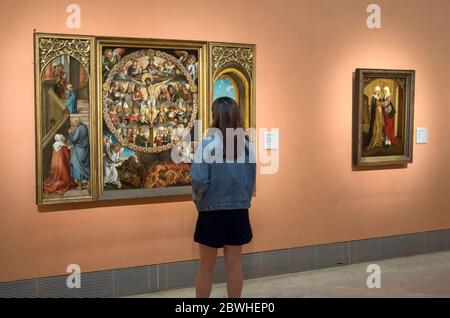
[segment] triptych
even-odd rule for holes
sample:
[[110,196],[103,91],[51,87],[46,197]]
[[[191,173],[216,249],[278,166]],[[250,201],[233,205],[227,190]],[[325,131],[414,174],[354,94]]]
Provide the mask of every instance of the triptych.
[[210,106],[215,98],[222,96],[232,97],[239,103],[244,128],[255,127],[255,45],[212,42],[80,36],[35,33],[36,143],[36,174],[37,204],[69,203],[87,201],[177,196],[190,193],[189,161],[174,163],[170,156],[173,150],[184,152],[186,158],[192,155],[198,138],[210,124],[211,118]]

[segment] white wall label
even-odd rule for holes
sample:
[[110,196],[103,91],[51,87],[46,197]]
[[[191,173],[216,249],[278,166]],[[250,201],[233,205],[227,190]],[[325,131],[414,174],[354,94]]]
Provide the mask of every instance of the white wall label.
[[265,131],[263,136],[264,142],[263,141],[264,149],[267,150],[272,150],[279,149],[279,131],[278,129],[274,129],[271,131]]
[[419,144],[427,144],[428,142],[428,128],[421,127],[423,128],[417,128],[416,131],[416,143]]

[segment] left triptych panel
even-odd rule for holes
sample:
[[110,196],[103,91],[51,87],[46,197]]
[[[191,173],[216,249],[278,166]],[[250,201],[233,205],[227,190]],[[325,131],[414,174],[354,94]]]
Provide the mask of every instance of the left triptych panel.
[[50,34],[35,34],[35,60],[36,136],[36,195],[38,204],[44,204],[88,201],[95,200],[97,193],[97,183],[95,159],[96,126],[95,89],[94,73],[95,69],[94,38],[87,36],[70,36]]

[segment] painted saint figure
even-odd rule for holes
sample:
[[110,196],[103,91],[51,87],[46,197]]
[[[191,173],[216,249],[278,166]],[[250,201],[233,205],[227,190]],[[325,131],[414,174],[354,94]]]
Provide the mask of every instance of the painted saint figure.
[[135,142],[137,146],[146,147],[147,147],[147,139],[145,135],[144,127],[142,126],[140,127],[139,128],[139,132],[136,138]]
[[141,93],[141,89],[140,85],[136,84],[134,87],[133,92],[131,96],[132,102],[132,106],[137,108],[140,109],[142,101],[144,100],[144,96],[142,92]]
[[73,88],[72,84],[68,84],[67,86],[67,90],[66,94],[67,98],[65,103],[67,108],[68,108],[70,114],[74,114],[77,113],[77,100],[76,95]]
[[398,140],[395,136],[395,116],[396,112],[393,106],[389,87],[383,87],[384,94],[383,103],[382,101],[383,113],[384,125],[385,145],[387,146],[394,145],[398,144]]
[[378,86],[376,86],[372,95],[369,102],[369,114],[370,122],[368,134],[364,142],[364,147],[368,147],[372,140],[373,134],[374,125],[375,121],[375,117],[376,105],[381,95],[381,88]]
[[102,68],[103,74],[103,79],[104,81],[107,77],[108,73],[111,71],[115,64],[116,64],[120,61],[121,57],[125,50],[121,48],[113,50],[111,49],[106,49],[103,54]]
[[[382,147],[384,146],[384,133],[383,129],[384,125],[383,109],[382,104],[381,91],[380,87],[377,86],[372,97],[371,102],[371,107],[374,107],[371,110],[371,115],[373,114],[373,119],[371,117],[372,137],[369,144],[367,148],[369,150]],[[372,127],[372,120],[374,125]]]
[[198,63],[196,57],[196,56],[191,54],[191,55],[188,56],[186,62],[186,68],[192,77],[193,80],[196,81],[198,77]]
[[127,71],[127,75],[131,77],[137,77],[141,75],[142,73],[142,69],[137,59],[133,60],[131,65],[128,67]]
[[60,63],[56,65],[55,64],[53,74],[56,81],[54,88],[54,90],[57,95],[60,99],[64,100],[65,96],[65,92],[67,84],[67,75],[64,69],[64,64]]
[[53,144],[53,151],[51,160],[50,173],[49,177],[44,181],[43,188],[45,193],[58,194],[63,194],[69,190],[72,184],[72,180],[70,174],[70,152],[65,142],[64,136],[60,134],[56,134],[54,138],[56,140]]
[[104,181],[103,179],[104,184],[113,184],[117,186],[117,189],[120,189],[122,186],[118,174],[117,167],[121,166],[123,161],[121,160],[121,156],[123,149],[118,143],[114,144],[113,145],[111,136],[103,139],[104,145],[103,163],[104,173]]
[[88,182],[90,175],[90,150],[88,129],[86,125],[80,122],[80,120],[77,116],[71,119],[71,126],[69,130],[69,139],[73,144],[73,148],[71,152],[71,158],[70,162],[71,166],[71,175],[78,189],[81,190],[82,188],[82,184]]

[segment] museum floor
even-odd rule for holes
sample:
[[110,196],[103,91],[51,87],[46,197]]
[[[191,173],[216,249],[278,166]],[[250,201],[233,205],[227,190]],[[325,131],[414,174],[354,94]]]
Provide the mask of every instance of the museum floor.
[[[364,263],[304,272],[246,280],[244,284],[243,297],[255,298],[260,297],[378,297],[450,297],[450,251],[444,252],[391,259],[368,263]],[[182,289],[132,296],[133,297],[166,297],[170,298],[195,297],[195,288]],[[369,275],[366,271],[367,265],[373,263],[378,264],[381,268],[381,289],[369,289],[366,285],[366,280]],[[212,297],[226,297],[226,284],[218,284],[213,286]]]

